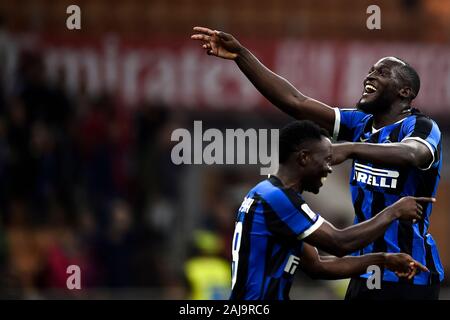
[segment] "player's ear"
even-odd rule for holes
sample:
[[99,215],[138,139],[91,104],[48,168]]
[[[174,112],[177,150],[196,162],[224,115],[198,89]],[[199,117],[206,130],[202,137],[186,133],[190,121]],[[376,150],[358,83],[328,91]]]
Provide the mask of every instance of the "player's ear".
[[407,99],[414,99],[415,97],[415,95],[413,91],[410,87],[404,87],[399,90],[399,94],[402,98]]
[[307,165],[309,161],[311,156],[310,151],[306,149],[301,149],[297,154],[297,161],[301,166],[305,166]]

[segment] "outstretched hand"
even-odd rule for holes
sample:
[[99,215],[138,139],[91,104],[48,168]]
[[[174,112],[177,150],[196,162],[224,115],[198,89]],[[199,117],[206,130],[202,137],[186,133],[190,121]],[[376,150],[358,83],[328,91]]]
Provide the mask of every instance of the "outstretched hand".
[[191,35],[191,39],[198,40],[202,42],[202,47],[208,55],[216,56],[221,58],[233,60],[236,59],[239,53],[243,48],[241,44],[231,35],[223,32],[203,27],[194,27],[193,30],[198,33]]
[[408,196],[400,199],[396,202],[390,206],[394,211],[399,219],[404,220],[412,220],[413,223],[415,223],[422,219],[423,219],[423,204],[429,203],[433,203],[437,200],[435,198],[425,197],[416,197]]

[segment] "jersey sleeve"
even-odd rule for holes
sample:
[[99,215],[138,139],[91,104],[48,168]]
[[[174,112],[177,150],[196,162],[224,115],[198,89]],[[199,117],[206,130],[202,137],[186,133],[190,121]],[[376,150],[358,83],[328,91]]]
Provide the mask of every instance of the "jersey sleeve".
[[432,155],[432,159],[429,164],[425,165],[421,170],[427,170],[438,163],[440,159],[439,146],[441,138],[441,133],[438,126],[434,121],[427,117],[423,116],[410,117],[404,121],[402,128],[403,133],[404,137],[401,141],[415,140],[424,144],[428,149]]
[[269,231],[276,235],[288,237],[294,237],[300,240],[311,234],[321,226],[324,220],[319,214],[313,212],[303,200],[296,193],[291,190],[285,190],[279,189],[269,195],[265,200],[268,206],[270,206],[266,212],[265,219]]
[[334,108],[335,116],[335,120],[333,130],[333,140],[336,141],[344,140],[345,141],[353,141],[353,140],[357,126],[361,124],[361,121],[368,115],[363,112],[359,111],[356,109],[344,109]]

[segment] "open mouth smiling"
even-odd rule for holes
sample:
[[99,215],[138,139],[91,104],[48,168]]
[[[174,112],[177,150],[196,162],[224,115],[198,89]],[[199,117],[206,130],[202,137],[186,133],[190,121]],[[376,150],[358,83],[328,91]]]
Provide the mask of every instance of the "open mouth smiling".
[[376,92],[377,90],[377,88],[372,84],[368,82],[366,82],[364,88],[363,96],[364,95],[368,95]]

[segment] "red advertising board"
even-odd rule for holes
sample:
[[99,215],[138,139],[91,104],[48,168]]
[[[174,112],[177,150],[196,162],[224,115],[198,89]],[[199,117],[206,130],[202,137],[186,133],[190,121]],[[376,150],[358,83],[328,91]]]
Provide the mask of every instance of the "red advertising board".
[[[34,50],[40,52],[44,58],[47,76],[53,79],[62,67],[66,72],[66,86],[72,92],[79,90],[80,83],[84,82],[89,92],[95,94],[105,90],[112,92],[127,106],[131,108],[141,101],[161,102],[172,108],[183,109],[216,109],[232,108],[251,110],[258,108],[269,110],[268,104],[239,70],[233,62],[207,56],[198,44],[190,40],[188,36],[184,39],[169,40],[165,39],[128,39],[110,35],[99,38],[61,38],[24,35],[9,35],[9,37],[0,37],[0,47],[4,49],[8,73],[13,75],[19,61],[17,57],[21,50]],[[332,105],[352,107],[359,98],[363,90],[362,81],[371,65],[384,56],[396,56],[406,60],[416,68],[421,77],[422,87],[415,105],[428,114],[447,114],[450,109],[450,46],[441,45],[396,43],[322,42],[306,42],[299,39],[285,39],[274,41],[240,39],[267,66],[290,81],[304,94]]]

